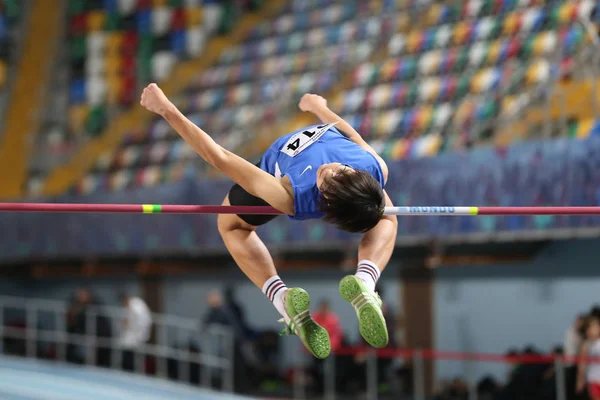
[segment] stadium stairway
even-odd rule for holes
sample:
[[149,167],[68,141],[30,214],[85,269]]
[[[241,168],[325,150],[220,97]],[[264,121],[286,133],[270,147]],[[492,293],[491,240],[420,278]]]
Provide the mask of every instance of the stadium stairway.
[[25,31],[26,39],[21,58],[18,63],[18,71],[11,101],[6,114],[5,128],[0,145],[0,193],[7,198],[13,198],[21,195],[27,178],[27,167],[30,133],[36,131],[38,122],[37,111],[44,103],[43,95],[45,83],[49,74],[49,66],[52,60],[61,22],[61,7],[57,7],[54,2],[45,0],[35,0],[32,5],[28,23]]
[[[585,122],[581,127],[581,134],[576,135],[579,137],[590,132],[588,128],[600,114],[600,81],[596,81],[588,79],[569,82],[562,82],[554,86],[554,91],[549,103],[549,108],[546,106],[535,106],[526,111],[523,117],[512,123],[506,124],[497,136],[496,143],[501,146],[506,145],[511,142],[514,137],[523,136],[530,127],[535,126],[541,126],[546,121],[574,118]],[[547,111],[549,109],[549,116]]]
[[[96,162],[100,155],[113,150],[121,143],[123,135],[134,127],[147,124],[153,117],[139,105],[135,105],[132,109],[111,121],[109,125],[104,132],[84,146],[68,163],[53,170],[45,181],[42,192],[42,196],[54,196],[65,192],[73,183],[82,178],[85,174]],[[285,0],[269,0],[268,6],[261,8],[258,12],[244,15],[233,30],[229,34],[211,39],[206,46],[203,57],[196,60],[183,61],[175,66],[171,79],[161,84],[162,88],[167,96],[175,95],[183,89],[193,75],[210,66],[219,58],[223,50],[240,40],[258,23],[275,15],[285,6]],[[4,192],[0,191],[0,195],[4,195]]]

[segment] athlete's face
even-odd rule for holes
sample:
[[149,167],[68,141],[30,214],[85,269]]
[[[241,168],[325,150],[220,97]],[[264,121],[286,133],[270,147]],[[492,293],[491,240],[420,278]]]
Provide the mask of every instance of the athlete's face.
[[343,174],[354,172],[352,168],[344,164],[338,163],[330,163],[328,164],[323,164],[317,169],[316,180],[317,187],[321,190],[322,185],[328,181],[335,179],[336,175]]

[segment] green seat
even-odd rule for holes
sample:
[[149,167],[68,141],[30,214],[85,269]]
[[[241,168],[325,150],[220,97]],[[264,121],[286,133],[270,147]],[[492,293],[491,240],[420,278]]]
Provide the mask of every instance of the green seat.
[[528,38],[527,38],[525,42],[522,47],[521,54],[524,59],[529,59],[531,56],[533,52],[533,48],[534,42],[537,37],[538,36],[533,36]]
[[461,98],[465,96],[465,95],[469,90],[472,76],[464,75],[460,78],[460,79],[457,85],[456,93],[455,94],[455,98]]
[[152,63],[151,61],[152,57],[151,53],[150,55],[138,53],[136,60],[136,66],[138,81],[144,84],[149,83],[152,79]]
[[502,29],[502,25],[501,21],[499,17],[496,17],[492,22],[492,26],[489,32],[489,35],[488,40],[497,38],[500,34]]
[[114,13],[109,13],[107,16],[105,28],[106,31],[118,31],[122,29],[122,19],[119,13],[113,12]]
[[227,34],[232,30],[239,17],[240,10],[232,4],[230,3],[223,7],[223,11],[218,27],[218,33],[222,35]]
[[69,16],[73,16],[84,13],[86,10],[86,0],[69,0],[68,7],[68,14]]
[[491,13],[493,4],[494,4],[494,0],[484,0],[480,10],[480,16],[482,15],[486,15],[490,13]]
[[415,104],[418,96],[419,90],[419,83],[415,82],[413,82],[410,86],[406,96],[406,104],[410,106]]
[[106,115],[106,111],[103,106],[99,106],[93,108],[87,118],[85,124],[85,130],[94,137],[96,137],[105,129],[107,122]]
[[69,45],[69,55],[71,62],[80,62],[85,60],[87,53],[86,37],[75,37],[70,40]]
[[469,48],[465,47],[463,47],[463,48],[459,50],[455,63],[454,67],[455,71],[462,71],[466,66],[469,60]]
[[169,0],[169,1],[168,5],[172,7],[182,7],[184,4],[184,0]]

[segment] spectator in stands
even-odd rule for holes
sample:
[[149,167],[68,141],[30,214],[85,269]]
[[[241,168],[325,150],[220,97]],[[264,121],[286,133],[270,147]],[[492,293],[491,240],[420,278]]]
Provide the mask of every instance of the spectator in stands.
[[234,350],[234,364],[235,368],[234,375],[234,383],[236,391],[242,392],[247,391],[252,383],[251,376],[255,372],[250,369],[251,362],[256,358],[252,348],[252,344],[247,341],[244,329],[242,324],[236,317],[236,313],[225,303],[221,292],[215,290],[208,293],[207,298],[207,302],[210,308],[203,320],[204,326],[218,325],[230,328],[233,331],[235,339]]
[[[573,324],[569,327],[565,335],[564,344],[564,351],[566,356],[570,356],[574,357],[578,355],[581,345],[583,341],[582,329],[585,321],[585,314],[579,314]],[[567,365],[570,366],[576,364],[573,362],[568,362]]]
[[330,338],[332,351],[334,352],[340,348],[343,336],[343,330],[339,319],[337,315],[331,311],[330,305],[328,299],[323,299],[320,303],[317,312],[313,316],[316,322],[322,326],[328,331]]
[[[583,328],[586,316],[583,314],[579,314],[572,325],[567,330],[564,341],[564,354],[568,357],[575,357],[579,355],[581,347],[583,343],[584,335]],[[577,378],[577,362],[567,361],[566,365],[565,375],[568,397],[572,399],[575,395],[575,390]]]
[[119,340],[119,345],[123,351],[122,362],[122,369],[129,371],[135,371],[135,363],[136,355],[150,338],[151,333],[152,321],[151,311],[143,299],[125,293],[121,293],[120,297],[123,307],[124,315],[121,324],[121,328]]
[[[331,347],[331,351],[334,353],[341,348],[343,336],[343,330],[339,319],[337,315],[331,311],[330,305],[328,299],[322,299],[317,310],[313,315],[314,320],[329,332]],[[319,394],[324,390],[324,375],[325,373],[323,360],[314,358],[313,363],[313,367],[311,373],[315,382],[316,389]]]
[[241,330],[243,331],[243,336],[247,338],[253,338],[255,334],[254,330],[248,325],[246,320],[244,311],[235,298],[235,292],[233,286],[229,286],[225,288],[224,293],[225,306],[232,312],[235,319],[239,322]]
[[467,383],[462,379],[458,378],[454,378],[451,382],[443,384],[440,389],[438,393],[435,395],[434,400],[467,400],[469,391]]
[[[112,330],[110,320],[102,312],[102,302],[88,288],[81,288],[76,291],[67,312],[67,332],[72,335],[77,335],[79,339],[85,335],[93,335],[98,339],[102,339],[106,340],[112,338]],[[85,363],[85,352],[84,348],[70,344],[67,348],[67,359],[69,362],[80,363]],[[98,366],[110,367],[110,346],[99,345],[96,350],[96,362]],[[89,332],[88,321],[94,315],[96,332]]]
[[[592,400],[600,400],[600,363],[592,362],[580,361],[579,366],[576,392],[581,393],[585,390],[586,382],[589,395]],[[589,358],[600,358],[600,320],[596,315],[591,315],[586,322],[586,340],[583,345],[581,351],[581,356]]]

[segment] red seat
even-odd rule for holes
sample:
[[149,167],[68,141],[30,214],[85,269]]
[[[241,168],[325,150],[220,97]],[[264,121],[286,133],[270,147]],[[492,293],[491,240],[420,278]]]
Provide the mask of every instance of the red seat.
[[122,51],[124,55],[135,55],[136,53],[138,40],[138,36],[136,32],[130,31],[124,34],[122,46]]
[[186,28],[186,17],[185,10],[182,8],[178,8],[173,11],[172,19],[171,30],[174,31],[182,30]]
[[70,23],[69,31],[71,35],[76,36],[81,36],[86,34],[87,30],[87,14],[80,14],[71,18]]

